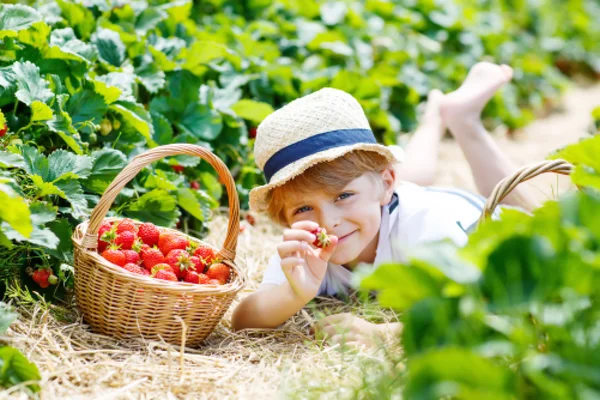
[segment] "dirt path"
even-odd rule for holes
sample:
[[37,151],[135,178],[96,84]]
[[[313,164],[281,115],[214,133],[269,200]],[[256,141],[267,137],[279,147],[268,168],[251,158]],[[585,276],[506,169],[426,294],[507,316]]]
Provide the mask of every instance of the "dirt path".
[[[559,110],[544,118],[535,121],[518,132],[511,138],[500,132],[494,132],[493,136],[514,162],[519,166],[543,160],[552,152],[568,144],[576,142],[587,134],[588,128],[591,122],[591,110],[600,104],[600,84],[585,87],[574,86],[566,92]],[[476,187],[472,178],[469,166],[456,142],[451,138],[445,138],[440,149],[440,168],[435,184],[441,186],[449,186],[467,189],[476,192]],[[572,189],[569,178],[554,174],[546,174],[530,181],[535,193],[539,200],[554,198],[559,194]]]

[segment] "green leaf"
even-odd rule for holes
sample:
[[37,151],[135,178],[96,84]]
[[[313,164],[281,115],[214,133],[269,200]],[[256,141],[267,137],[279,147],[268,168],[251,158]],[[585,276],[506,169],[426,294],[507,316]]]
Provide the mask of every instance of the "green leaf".
[[517,380],[512,371],[508,368],[497,365],[470,351],[465,349],[449,347],[429,352],[411,359],[408,364],[408,379],[404,394],[406,398],[415,399],[435,399],[447,397],[465,399],[513,399],[517,397]]
[[105,103],[109,105],[113,103],[118,100],[121,95],[121,91],[118,87],[114,86],[109,86],[104,82],[95,80],[91,82],[93,83],[95,92],[103,96]]
[[22,5],[14,5],[6,4],[4,5],[0,5],[0,39],[7,37],[16,37],[18,31],[26,29],[34,23],[42,20],[42,16],[33,8]]
[[[8,387],[26,382],[40,381],[41,377],[39,371],[35,364],[31,362],[18,350],[9,346],[0,347],[0,382],[3,387]],[[34,392],[39,392],[40,388],[38,384],[32,383],[25,385]]]
[[153,127],[151,117],[147,110],[141,105],[136,103],[121,101],[111,105],[110,109],[115,112],[120,114],[123,118],[124,122],[130,125],[138,132],[143,135],[150,144],[152,141]]
[[53,115],[51,108],[44,103],[37,100],[31,103],[31,110],[32,114],[31,119],[32,122],[45,121],[52,119]]
[[88,122],[98,125],[104,116],[108,109],[108,105],[105,101],[103,96],[90,90],[84,89],[73,94],[67,103],[66,111],[70,116],[72,120],[72,124],[80,124]]
[[180,215],[175,198],[166,191],[155,189],[143,195],[135,201],[131,203],[126,213],[129,217],[148,222],[152,222],[162,226],[173,227]]
[[48,228],[44,227],[44,224],[51,222],[56,219],[56,208],[48,204],[42,202],[32,203],[30,207],[31,217],[31,222],[33,226],[33,230],[30,236],[26,237],[13,229],[5,222],[1,224],[1,228],[5,233],[7,238],[20,242],[24,242],[25,241],[51,249],[55,249],[59,242],[58,237]]
[[160,9],[156,8],[148,7],[141,12],[138,16],[135,25],[135,29],[137,33],[143,36],[150,30],[154,29],[160,22],[168,17],[168,14],[164,11]]
[[65,181],[59,181],[54,184],[62,193],[60,196],[68,201],[71,205],[73,211],[72,216],[77,219],[84,219],[89,217],[90,212],[87,201],[80,183],[75,180],[69,180]]
[[53,105],[54,117],[45,123],[50,130],[58,134],[76,154],[82,155],[83,153],[81,142],[79,135],[72,125],[72,120],[68,113],[64,111],[65,106],[69,95],[63,94],[57,96],[56,100]]
[[551,157],[553,159],[562,158],[576,166],[575,172],[571,175],[574,183],[593,187],[600,189],[597,177],[600,177],[600,161],[598,155],[600,151],[600,135],[596,135],[591,138],[583,140],[577,143],[568,146]]
[[118,174],[127,164],[126,156],[121,152],[115,149],[105,148],[105,149],[94,151],[91,155],[94,160],[92,170],[86,181],[83,182],[84,186],[101,195]]
[[11,307],[4,302],[0,302],[0,333],[5,333],[8,329],[11,324],[18,318],[18,314],[12,311]]
[[30,146],[23,146],[22,151],[24,163],[24,168],[26,172],[30,175],[36,175],[40,176],[43,180],[47,180],[49,173],[48,160],[41,154],[39,152],[37,148]]
[[54,97],[54,93],[48,88],[48,82],[41,77],[38,66],[28,61],[23,62],[15,62],[13,65],[13,69],[18,89],[15,95],[20,101],[30,106],[32,102],[36,100],[46,103]]
[[0,151],[0,167],[5,168],[18,168],[25,169],[25,163],[23,157],[19,154],[12,153],[5,151]]
[[135,69],[135,73],[142,84],[148,91],[153,94],[156,93],[165,86],[166,81],[165,78],[165,74],[156,64],[152,63],[147,63],[142,66]]
[[[177,191],[177,199],[178,205],[197,219],[202,222],[206,221],[210,214],[210,209],[209,205],[204,201],[208,196],[200,198],[196,196],[195,192],[188,188],[182,188]],[[201,204],[201,199],[203,200]]]
[[260,102],[246,99],[242,99],[232,106],[231,109],[237,114],[244,119],[258,123],[262,122],[263,119],[274,111],[271,105],[267,103]]
[[15,74],[11,65],[0,69],[0,107],[14,102],[14,96],[17,89]]
[[70,178],[87,178],[91,173],[94,160],[92,157],[86,156],[80,156],[62,149],[58,149],[48,156],[49,175],[48,173],[47,181],[52,182],[59,179]]
[[126,59],[126,48],[117,32],[107,29],[100,29],[95,33],[95,37],[93,40],[98,50],[99,56],[102,60],[116,67],[120,67]]
[[27,237],[30,235],[33,229],[30,219],[30,212],[29,207],[26,201],[15,193],[8,185],[0,183],[0,204],[3,204],[0,208],[0,220],[5,221],[15,230],[21,234]]
[[390,263],[379,265],[376,269],[371,271],[367,274],[364,269],[357,274],[357,279],[362,279],[360,283],[361,288],[370,290],[374,289],[379,291],[378,300],[384,306],[392,307],[397,310],[404,310],[410,307],[417,302],[427,297],[438,296],[441,292],[441,285],[429,274],[425,271],[415,266],[408,266],[400,264]]
[[153,139],[160,145],[164,145],[173,143],[173,130],[170,121],[161,114],[156,112],[151,112],[151,116],[153,123],[154,134]]
[[173,191],[177,190],[177,186],[173,183],[160,171],[156,171],[156,175],[149,175],[144,185],[145,188],[150,189],[161,189],[169,191]]
[[91,11],[82,5],[70,1],[58,0],[57,2],[61,10],[63,16],[67,21],[69,26],[73,28],[78,35],[83,40],[88,40],[95,29],[96,25],[96,19]]
[[41,50],[44,55],[48,48],[48,38],[50,34],[51,28],[44,22],[37,22],[33,24],[26,30],[21,30],[18,34],[18,41],[23,44],[27,44],[31,46]]
[[222,128],[222,117],[217,111],[207,106],[199,104],[189,104],[186,108],[181,120],[177,125],[181,129],[192,134],[199,139],[211,141],[217,138]]
[[46,249],[47,253],[57,258],[62,261],[70,263],[73,261],[73,247],[71,238],[73,230],[69,221],[65,218],[48,223],[48,227],[60,241],[55,249]]

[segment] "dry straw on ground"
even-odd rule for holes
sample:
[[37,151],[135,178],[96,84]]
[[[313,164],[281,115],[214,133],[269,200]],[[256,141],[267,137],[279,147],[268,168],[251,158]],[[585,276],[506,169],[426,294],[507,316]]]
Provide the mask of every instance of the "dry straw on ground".
[[[165,343],[140,340],[119,341],[90,332],[88,326],[80,322],[76,309],[68,307],[67,321],[61,322],[54,317],[55,313],[40,304],[32,308],[20,307],[21,316],[1,339],[18,348],[31,360],[36,363],[42,374],[42,399],[144,399],[267,398],[283,397],[302,398],[353,397],[353,390],[362,386],[367,373],[368,364],[381,358],[381,352],[363,349],[345,350],[338,346],[324,346],[309,335],[309,326],[315,313],[353,312],[377,320],[391,320],[392,314],[353,302],[347,303],[334,299],[320,299],[314,312],[303,311],[277,330],[259,330],[237,333],[231,332],[229,323],[232,311],[239,300],[256,289],[268,260],[281,237],[279,229],[259,218],[255,227],[247,227],[240,237],[238,248],[238,264],[246,267],[250,284],[239,296],[215,331],[202,347],[182,349]],[[211,224],[211,234],[206,240],[212,244],[218,245],[225,235],[226,221],[224,217],[217,217]],[[27,398],[20,386],[0,392],[0,398]]]

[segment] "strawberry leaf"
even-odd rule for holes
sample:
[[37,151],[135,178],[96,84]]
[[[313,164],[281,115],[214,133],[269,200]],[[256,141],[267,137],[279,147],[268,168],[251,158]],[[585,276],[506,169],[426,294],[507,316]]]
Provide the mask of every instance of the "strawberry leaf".
[[62,94],[57,96],[56,100],[53,105],[54,117],[46,123],[49,129],[59,135],[76,154],[83,154],[81,141],[78,137],[78,133],[72,125],[72,120],[68,113],[63,110],[68,99],[68,95]]
[[41,77],[38,66],[28,61],[23,62],[15,62],[13,65],[13,69],[17,83],[17,91],[15,95],[20,101],[28,105],[29,105],[36,100],[46,103],[54,97],[54,93],[48,88],[48,82]]
[[0,347],[0,360],[2,360],[2,365],[0,369],[0,384],[4,387],[20,384],[26,382],[30,382],[24,385],[34,392],[39,392],[41,387],[36,383],[31,383],[41,380],[41,376],[38,369],[35,364],[31,362],[16,348],[8,346]]
[[94,160],[92,170],[86,181],[82,182],[84,186],[97,193],[102,194],[120,171],[126,166],[127,160],[123,153],[115,149],[106,148],[104,149],[95,151],[91,154]]
[[143,221],[150,222],[163,226],[173,227],[180,215],[175,198],[165,190],[155,189],[143,195],[135,201],[131,203],[126,211],[127,216]]
[[199,139],[211,141],[218,137],[222,129],[222,116],[215,110],[207,106],[199,104],[189,104],[185,110],[181,120],[177,125],[180,129],[193,135]]
[[0,221],[4,221],[10,225],[14,230],[27,237],[31,234],[33,228],[30,219],[30,210],[26,201],[21,197],[9,186],[3,183],[0,183],[0,204],[3,204],[0,208]]
[[99,29],[95,34],[93,41],[95,43],[100,59],[116,67],[120,67],[125,60],[126,54],[126,49],[118,33],[112,30],[106,29]]
[[85,40],[89,39],[96,26],[96,20],[92,12],[83,5],[68,1],[58,0],[57,3],[60,8],[62,15],[67,21],[69,26],[73,28],[81,40]]
[[152,121],[149,113],[143,106],[137,103],[125,101],[120,101],[110,106],[111,110],[121,115],[123,118],[124,123],[129,125],[143,136],[149,143],[153,143],[152,137],[153,129]]
[[44,224],[54,221],[56,217],[56,208],[48,204],[42,202],[38,202],[30,205],[29,209],[31,214],[30,219],[33,229],[28,237],[15,230],[8,224],[4,221],[0,226],[1,230],[5,233],[7,238],[19,242],[28,242],[48,248],[55,249],[59,242],[58,237],[49,229],[44,226]]
[[234,104],[231,108],[236,114],[245,119],[256,123],[260,123],[265,117],[274,111],[271,105],[267,103],[259,102],[247,99],[243,99]]
[[80,156],[62,149],[58,149],[48,156],[49,173],[47,179],[50,182],[67,178],[86,178],[91,174],[94,158],[87,156]]
[[92,90],[84,89],[73,94],[67,103],[66,111],[70,116],[72,120],[72,124],[75,126],[83,125],[78,129],[84,132],[91,133],[92,129],[87,123],[98,125],[109,108],[102,95],[94,92]]
[[18,31],[26,29],[34,23],[42,20],[42,16],[33,8],[23,5],[12,5],[8,4],[6,5],[0,5],[0,39],[6,37],[16,37]]
[[0,151],[0,167],[5,168],[21,168],[21,169],[25,168],[25,163],[23,157],[19,154],[17,154],[5,151]]

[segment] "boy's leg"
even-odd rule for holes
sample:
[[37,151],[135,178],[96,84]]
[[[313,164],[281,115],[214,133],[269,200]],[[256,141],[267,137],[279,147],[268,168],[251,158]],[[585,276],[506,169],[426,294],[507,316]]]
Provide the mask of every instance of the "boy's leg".
[[[471,68],[467,77],[459,89],[444,96],[441,105],[441,114],[443,120],[457,141],[469,164],[477,187],[481,194],[488,198],[497,182],[515,171],[516,167],[496,143],[484,127],[480,118],[481,111],[496,91],[512,78],[512,69],[505,65],[498,65],[486,62],[480,62]],[[534,197],[528,188],[524,185],[520,185],[503,201],[507,204],[515,205],[530,210],[537,205]]]
[[444,96],[442,92],[438,90],[433,90],[429,93],[426,107],[417,129],[411,138],[404,150],[404,161],[398,168],[397,172],[400,180],[412,182],[422,186],[432,185],[435,179],[437,169],[439,148],[440,140],[445,132],[446,128],[440,114],[440,107]]

